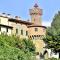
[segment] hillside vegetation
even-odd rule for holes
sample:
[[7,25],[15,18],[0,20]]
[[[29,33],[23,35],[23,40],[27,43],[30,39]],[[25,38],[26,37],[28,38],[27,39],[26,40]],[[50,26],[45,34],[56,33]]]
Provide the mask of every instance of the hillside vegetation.
[[13,36],[9,36],[2,34],[0,36],[0,60],[35,60],[35,47],[32,41],[31,40],[23,39],[19,39],[19,37]]

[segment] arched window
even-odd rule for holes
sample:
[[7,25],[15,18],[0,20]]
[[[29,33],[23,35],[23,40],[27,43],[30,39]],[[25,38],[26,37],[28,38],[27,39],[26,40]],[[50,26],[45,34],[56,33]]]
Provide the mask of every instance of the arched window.
[[28,35],[28,31],[26,31],[26,37]]
[[8,32],[8,28],[6,28],[6,32]]
[[21,30],[21,35],[23,35],[23,30]]
[[34,39],[34,36],[32,34],[32,39]]
[[31,38],[33,37],[29,36],[30,39],[33,39]]
[[36,40],[36,35],[34,35],[34,39]]
[[16,27],[16,34],[18,34],[18,29]]
[[1,30],[1,25],[0,27],[0,32]]

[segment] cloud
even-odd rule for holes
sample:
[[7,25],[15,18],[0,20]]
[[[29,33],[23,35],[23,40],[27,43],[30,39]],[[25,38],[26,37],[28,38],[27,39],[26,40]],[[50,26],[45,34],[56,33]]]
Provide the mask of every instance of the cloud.
[[44,26],[51,26],[51,21],[43,21],[42,24]]

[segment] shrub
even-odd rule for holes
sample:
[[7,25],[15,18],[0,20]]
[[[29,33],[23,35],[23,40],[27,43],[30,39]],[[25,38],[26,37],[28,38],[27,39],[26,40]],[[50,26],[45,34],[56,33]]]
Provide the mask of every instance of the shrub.
[[58,60],[60,59],[52,58],[50,58],[48,59],[45,60]]
[[33,43],[32,42],[32,41],[26,39],[22,39],[24,40],[18,38],[15,36],[11,36],[3,35],[4,34],[0,35],[0,60],[35,60],[35,54],[32,52],[35,52],[35,48]]

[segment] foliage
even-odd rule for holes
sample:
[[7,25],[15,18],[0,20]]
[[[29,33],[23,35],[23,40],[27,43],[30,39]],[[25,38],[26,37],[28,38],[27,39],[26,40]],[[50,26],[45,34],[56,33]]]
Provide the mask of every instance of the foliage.
[[52,58],[50,58],[48,59],[45,60],[58,60],[60,59]]
[[56,51],[60,52],[60,12],[59,10],[58,14],[56,14],[51,24],[51,27],[48,27],[47,30],[46,34],[46,38],[42,39],[47,43],[46,47],[52,49],[56,52],[58,52]]
[[55,28],[56,30],[60,30],[60,11],[58,11],[57,15],[56,13],[53,20],[51,24],[51,26]]
[[20,40],[20,43],[17,44],[17,46],[18,48],[23,50],[25,53],[29,51],[30,52],[35,53],[35,47],[33,43],[33,42],[28,39],[29,40],[26,39]]
[[[26,39],[19,39],[19,38],[15,36],[11,36],[3,35],[4,34],[0,35],[0,60],[30,60],[28,59],[33,60],[35,60],[35,56],[34,51],[35,53],[35,48],[32,42],[32,41],[29,40],[29,41]],[[33,49],[32,50],[32,48],[33,48]],[[25,51],[25,49],[26,49],[26,50]]]
[[42,39],[47,43],[46,47],[52,49],[56,52],[60,50],[60,35],[56,32],[57,31],[52,28],[49,28],[47,29],[46,38]]

